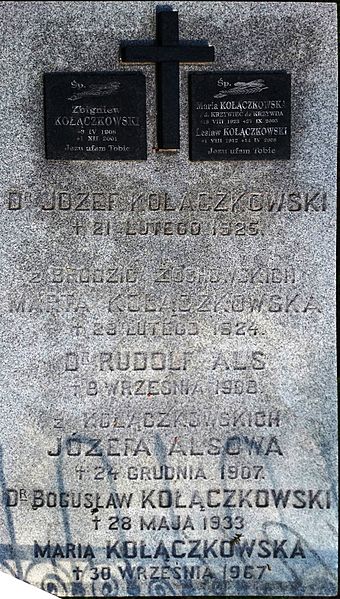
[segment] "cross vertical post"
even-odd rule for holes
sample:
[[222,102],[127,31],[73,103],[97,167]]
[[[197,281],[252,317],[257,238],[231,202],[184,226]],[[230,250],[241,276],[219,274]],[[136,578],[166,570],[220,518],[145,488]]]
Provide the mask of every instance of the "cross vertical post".
[[[179,62],[165,62],[156,63],[157,115],[158,113],[158,126],[157,131],[158,147],[168,151],[180,148],[180,125],[179,102]],[[178,18],[178,12],[158,12],[156,18],[157,26],[157,41],[159,46],[177,46],[179,41]]]

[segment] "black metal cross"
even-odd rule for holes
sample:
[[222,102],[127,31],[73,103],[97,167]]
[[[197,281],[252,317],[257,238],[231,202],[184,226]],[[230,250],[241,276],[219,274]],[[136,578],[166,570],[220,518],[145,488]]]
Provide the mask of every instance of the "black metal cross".
[[206,45],[179,44],[178,17],[178,12],[170,10],[156,12],[156,43],[152,45],[131,44],[125,43],[121,45],[121,62],[144,63],[156,63],[157,124],[158,149],[171,151],[180,148],[179,105],[179,63],[201,63],[214,61],[214,47]]

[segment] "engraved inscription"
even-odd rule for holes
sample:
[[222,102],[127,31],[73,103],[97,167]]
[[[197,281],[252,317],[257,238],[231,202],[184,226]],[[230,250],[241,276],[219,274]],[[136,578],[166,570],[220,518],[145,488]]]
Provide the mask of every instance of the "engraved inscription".
[[[80,72],[78,73],[46,73],[44,77],[45,91],[45,119],[46,153],[47,159],[64,160],[146,160],[145,81],[143,73],[88,73]],[[100,204],[100,198],[96,201]]]
[[191,96],[190,113],[190,160],[255,160],[290,159],[290,75],[283,72],[232,72],[191,73],[190,78],[190,92]]
[[[330,4],[293,3],[178,3],[183,11],[178,31],[176,10],[157,10],[156,26],[148,3],[31,3],[26,11],[6,2],[4,24],[14,24],[4,38],[2,113],[5,124],[0,163],[1,302],[0,535],[0,569],[60,597],[334,596],[336,589],[336,436],[334,326],[334,98],[331,92],[335,79]],[[216,48],[216,66],[190,66],[191,59],[213,54],[206,40]],[[119,47],[122,59],[137,57],[141,65],[118,64]],[[150,148],[157,146],[146,161],[146,119]],[[44,109],[47,160],[42,156]],[[292,74],[292,130],[290,123],[290,70]],[[171,143],[179,139],[179,120],[183,144]]]

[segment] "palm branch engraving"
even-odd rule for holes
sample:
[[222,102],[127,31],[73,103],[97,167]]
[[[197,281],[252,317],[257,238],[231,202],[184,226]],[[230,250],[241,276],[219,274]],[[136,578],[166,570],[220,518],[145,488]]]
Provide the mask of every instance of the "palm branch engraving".
[[120,86],[119,82],[114,81],[114,82],[94,84],[90,84],[87,88],[77,91],[67,98],[69,100],[76,100],[84,97],[95,96],[101,96],[112,95],[116,93]]
[[218,93],[218,94],[214,95],[214,98],[222,98],[229,95],[236,95],[245,94],[258,93],[269,87],[265,85],[264,79],[258,79],[253,81],[245,82],[238,82],[234,83],[234,87],[231,87]]

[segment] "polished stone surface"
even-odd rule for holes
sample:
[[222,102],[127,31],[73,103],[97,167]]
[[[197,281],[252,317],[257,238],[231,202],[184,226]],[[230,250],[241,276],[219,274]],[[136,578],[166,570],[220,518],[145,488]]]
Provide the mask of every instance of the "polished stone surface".
[[[1,344],[0,569],[61,596],[192,595],[333,595],[336,591],[336,461],[335,290],[336,15],[333,3],[247,2],[174,2],[170,5],[180,13],[180,40],[205,39],[215,46],[215,64],[180,66],[181,146],[179,153],[156,153],[155,79],[153,65],[120,65],[119,48],[122,40],[155,40],[155,2],[1,2],[4,70],[1,81]],[[190,162],[189,157],[188,73],[211,71],[285,71],[292,76],[291,155],[290,160]],[[147,162],[45,160],[43,73],[113,71],[140,71],[146,75]]]
[[124,73],[117,71],[109,73],[44,73],[44,84],[46,158],[52,160],[146,160],[146,99],[145,78],[142,73]]
[[189,82],[190,112],[190,157],[192,161],[231,160],[281,160],[290,158],[291,114],[291,87],[290,74],[285,72],[255,71],[250,72],[238,71],[213,71],[208,73],[195,73],[190,75]]

